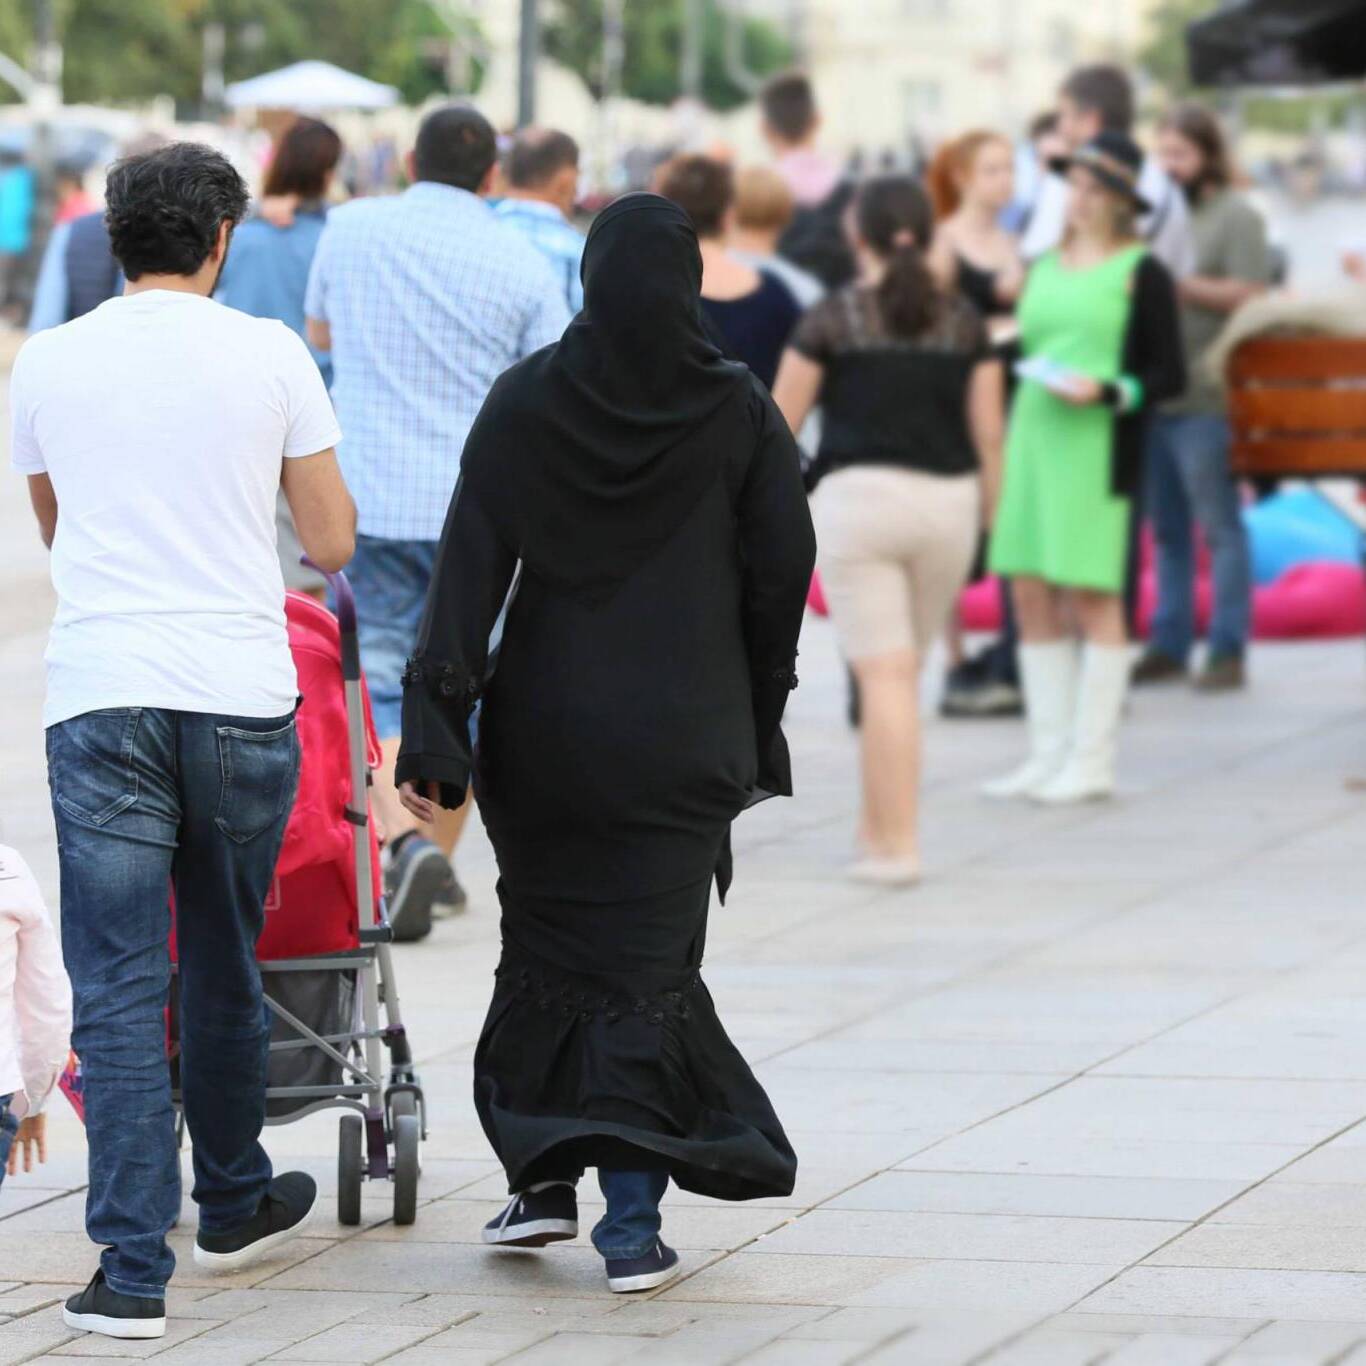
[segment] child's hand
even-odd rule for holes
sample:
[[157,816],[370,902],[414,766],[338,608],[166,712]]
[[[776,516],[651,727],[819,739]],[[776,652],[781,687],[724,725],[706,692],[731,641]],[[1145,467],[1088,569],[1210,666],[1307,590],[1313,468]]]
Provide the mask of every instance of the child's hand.
[[38,1164],[46,1163],[47,1154],[46,1131],[46,1114],[40,1113],[21,1120],[11,1148],[7,1166],[7,1174],[14,1175],[19,1168],[20,1152],[22,1146],[23,1170],[27,1172],[33,1171],[35,1150]]

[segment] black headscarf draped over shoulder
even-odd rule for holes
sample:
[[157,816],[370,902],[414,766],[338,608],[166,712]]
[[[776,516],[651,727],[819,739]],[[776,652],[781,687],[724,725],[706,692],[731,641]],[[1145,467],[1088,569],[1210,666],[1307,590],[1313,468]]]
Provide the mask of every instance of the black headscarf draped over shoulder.
[[616,200],[599,215],[587,238],[581,269],[586,305],[558,342],[510,368],[494,385],[468,437],[461,475],[508,544],[537,576],[571,589],[607,592],[634,572],[679,529],[719,474],[733,442],[752,427],[747,412],[753,383],[745,367],[725,359],[707,336],[700,311],[701,257],[693,225],[680,207],[658,195],[637,192]]

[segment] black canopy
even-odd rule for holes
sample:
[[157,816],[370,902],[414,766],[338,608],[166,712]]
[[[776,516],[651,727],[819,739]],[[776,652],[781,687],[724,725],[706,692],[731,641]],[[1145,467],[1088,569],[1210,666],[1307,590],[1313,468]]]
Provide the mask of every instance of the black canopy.
[[1187,46],[1192,80],[1198,85],[1304,85],[1357,79],[1366,76],[1366,0],[1243,0],[1187,27]]

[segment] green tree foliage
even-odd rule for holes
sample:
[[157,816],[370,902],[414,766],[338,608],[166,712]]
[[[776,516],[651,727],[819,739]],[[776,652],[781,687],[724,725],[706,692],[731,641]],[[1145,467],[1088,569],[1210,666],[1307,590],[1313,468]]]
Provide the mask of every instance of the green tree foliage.
[[1212,0],[1162,0],[1150,14],[1148,40],[1139,51],[1138,60],[1145,72],[1162,90],[1169,99],[1184,98],[1193,92],[1189,74],[1185,37],[1186,28],[1191,22],[1215,12],[1217,7]]
[[[625,50],[622,78],[624,94],[649,103],[668,104],[679,96],[684,24],[684,0],[652,0],[648,3],[632,3],[625,4]],[[545,43],[547,53],[579,73],[596,94],[601,87],[603,18],[601,0],[561,0],[546,26]],[[743,102],[748,95],[727,76],[725,66],[725,20],[716,0],[706,0],[702,52],[702,100],[713,108],[725,110]],[[744,21],[744,55],[747,66],[760,75],[775,71],[791,60],[787,43],[773,25],[757,20]]]
[[[414,103],[446,89],[442,47],[450,32],[426,0],[57,0],[59,32],[64,45],[64,96],[68,102],[115,102],[169,95],[188,108],[199,99],[202,79],[204,27],[211,23],[223,24],[225,34],[224,71],[229,82],[303,58],[320,58],[398,87]],[[25,62],[32,34],[32,0],[0,0],[0,51]],[[14,99],[14,92],[0,92],[0,98]]]

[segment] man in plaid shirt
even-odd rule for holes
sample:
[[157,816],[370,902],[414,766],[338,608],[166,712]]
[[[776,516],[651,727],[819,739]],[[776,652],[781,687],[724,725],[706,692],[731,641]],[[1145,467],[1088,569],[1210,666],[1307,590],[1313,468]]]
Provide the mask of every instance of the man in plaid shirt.
[[359,199],[331,211],[313,262],[305,306],[311,343],[333,354],[332,396],[347,439],[338,454],[359,513],[356,555],[347,569],[358,603],[361,651],[385,758],[374,796],[391,843],[386,881],[396,936],[412,940],[429,932],[433,904],[460,905],[464,899],[449,862],[466,804],[440,827],[419,831],[398,801],[391,778],[400,736],[401,674],[414,642],[445,514],[456,483],[464,441],[492,383],[512,363],[558,339],[570,317],[563,290],[544,257],[485,202],[496,160],[495,131],[473,108],[449,105],[426,116],[408,160],[411,187],[399,196]]

